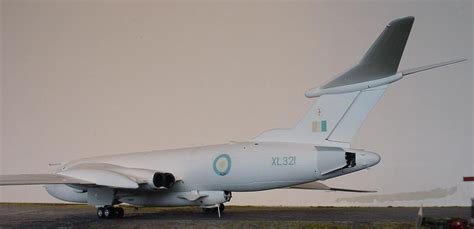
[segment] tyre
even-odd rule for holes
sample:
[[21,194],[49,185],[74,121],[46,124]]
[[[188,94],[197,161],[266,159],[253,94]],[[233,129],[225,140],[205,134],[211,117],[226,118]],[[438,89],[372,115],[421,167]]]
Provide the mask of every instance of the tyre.
[[104,217],[108,219],[114,218],[115,214],[113,213],[115,213],[115,209],[112,207],[105,207],[103,213],[104,211]]
[[115,208],[115,216],[118,218],[123,218],[124,214],[124,212],[123,208],[118,207],[120,208]]
[[101,219],[105,218],[104,212],[104,208],[100,207],[98,208],[97,209],[97,214],[98,218],[102,218]]

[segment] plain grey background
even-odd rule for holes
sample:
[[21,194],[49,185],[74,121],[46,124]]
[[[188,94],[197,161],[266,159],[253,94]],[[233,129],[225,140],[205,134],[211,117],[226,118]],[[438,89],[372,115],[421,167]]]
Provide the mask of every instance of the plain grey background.
[[[474,174],[473,139],[473,64],[473,1],[203,1],[52,1],[5,1],[1,2],[1,99],[1,174],[53,172],[48,162],[64,162],[82,157],[223,143],[248,140],[267,129],[294,126],[314,100],[305,98],[304,91],[349,68],[358,61],[390,20],[405,16],[415,16],[415,22],[399,69],[404,69],[463,57],[470,58],[467,62],[413,75],[391,86],[373,111],[353,142],[353,147],[378,152],[382,157],[380,164],[371,169],[324,182],[335,187],[379,190],[378,195],[291,190],[279,190],[251,193],[235,193],[231,203],[245,205],[433,205],[469,205],[474,193],[474,184],[463,183],[461,177]],[[31,202],[56,202],[41,186],[0,187],[0,201]]]

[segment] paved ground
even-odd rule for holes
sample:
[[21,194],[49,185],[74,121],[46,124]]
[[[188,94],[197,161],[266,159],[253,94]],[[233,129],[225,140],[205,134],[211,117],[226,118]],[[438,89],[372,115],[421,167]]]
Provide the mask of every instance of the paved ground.
[[[0,204],[0,228],[17,227],[75,227],[79,228],[86,227],[142,228],[146,227],[175,228],[189,227],[198,228],[240,228],[244,227],[257,228],[263,227],[268,228],[278,227],[283,228],[303,227],[346,228],[413,228],[418,210],[417,208],[361,208],[315,207],[311,208],[267,207],[227,207],[221,219],[214,215],[203,214],[199,208],[145,208],[137,210],[133,208],[125,208],[125,219],[98,219],[95,214],[95,208],[83,205],[69,205],[63,204],[59,205],[37,204]],[[448,207],[446,208],[424,208],[425,215],[435,217],[455,217],[470,218],[470,208]]]

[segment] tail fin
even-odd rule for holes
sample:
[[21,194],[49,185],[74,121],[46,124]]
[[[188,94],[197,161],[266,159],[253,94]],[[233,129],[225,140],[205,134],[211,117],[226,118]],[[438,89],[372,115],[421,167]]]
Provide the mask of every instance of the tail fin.
[[252,140],[259,142],[285,142],[306,143],[322,145],[337,145],[343,147],[349,147],[352,139],[359,129],[370,111],[382,96],[386,89],[387,85],[377,87],[365,90],[341,94],[336,94],[324,95],[318,98],[316,102],[312,105],[310,109],[294,128],[290,129],[278,129],[266,131]]
[[414,17],[406,17],[391,21],[369,49],[363,57],[359,64],[360,65],[369,65],[377,74],[372,76],[383,76],[392,75],[396,73],[410,33],[414,21]]
[[405,17],[390,22],[358,64],[346,72],[319,87],[309,90],[304,94],[308,97],[319,97],[304,117],[293,129],[278,129],[266,131],[252,140],[259,142],[287,142],[306,143],[324,145],[336,145],[344,147],[349,147],[353,137],[358,131],[369,113],[385,92],[389,84],[401,79],[406,75],[459,62],[464,60],[456,60],[403,71],[397,73],[398,67],[411,29],[414,21],[414,17]]

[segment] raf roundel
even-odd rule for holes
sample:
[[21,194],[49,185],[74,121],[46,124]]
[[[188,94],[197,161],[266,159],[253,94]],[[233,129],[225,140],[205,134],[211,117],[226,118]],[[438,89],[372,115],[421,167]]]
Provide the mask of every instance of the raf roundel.
[[222,154],[215,158],[215,159],[213,163],[213,167],[214,171],[217,175],[224,176],[228,174],[231,168],[231,159],[229,155],[227,154]]

